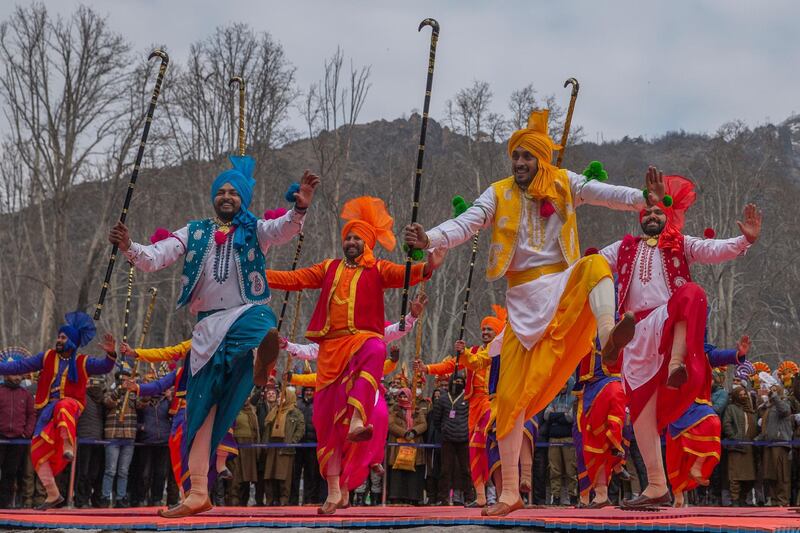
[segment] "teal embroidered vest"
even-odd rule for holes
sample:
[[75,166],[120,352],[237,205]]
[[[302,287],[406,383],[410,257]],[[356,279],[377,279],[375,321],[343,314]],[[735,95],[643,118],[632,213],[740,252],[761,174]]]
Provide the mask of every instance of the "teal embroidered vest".
[[[207,219],[188,222],[188,240],[181,280],[182,290],[178,303],[179,308],[187,304],[200,276],[206,258],[213,250],[215,243],[213,236],[215,225],[212,220]],[[264,304],[268,302],[270,293],[266,280],[266,260],[254,235],[250,242],[242,249],[234,252],[235,263],[239,277],[240,293],[245,303],[256,304]]]

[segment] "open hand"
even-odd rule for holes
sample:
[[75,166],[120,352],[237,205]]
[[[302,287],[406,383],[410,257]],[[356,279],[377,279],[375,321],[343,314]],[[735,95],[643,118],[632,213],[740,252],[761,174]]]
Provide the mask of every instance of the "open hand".
[[415,318],[419,318],[426,306],[428,302],[428,297],[426,293],[422,292],[418,292],[410,303],[410,314]]
[[741,357],[745,357],[748,353],[751,346],[751,341],[748,335],[743,335],[740,339],[737,344],[737,352]]
[[438,248],[427,254],[427,263],[425,269],[426,275],[431,272],[437,269],[442,265],[447,253],[447,248]]
[[114,354],[116,351],[116,343],[113,335],[109,333],[105,333],[102,338],[101,343],[100,341],[100,346],[106,353],[110,354]]
[[649,193],[647,201],[648,205],[652,206],[658,204],[664,197],[666,193],[663,176],[663,172],[659,171],[655,166],[649,166],[646,175],[646,187]]
[[400,351],[398,346],[396,345],[392,345],[389,349],[389,355],[392,362],[396,363],[399,361]]
[[298,192],[294,193],[295,203],[296,207],[303,209],[308,208],[312,201],[316,187],[320,184],[321,180],[320,177],[306,170],[303,175],[300,181],[300,188]]
[[423,364],[421,360],[417,359],[413,361],[413,370],[415,374],[427,374],[427,370],[426,365]]
[[745,205],[743,212],[743,221],[737,221],[737,224],[741,232],[751,244],[755,243],[760,236],[762,221],[762,214],[755,204],[750,203]]

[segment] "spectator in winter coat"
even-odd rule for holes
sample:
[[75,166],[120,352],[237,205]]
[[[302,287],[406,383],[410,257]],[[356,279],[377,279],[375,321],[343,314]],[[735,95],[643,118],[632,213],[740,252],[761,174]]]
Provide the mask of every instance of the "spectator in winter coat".
[[[722,420],[723,438],[728,440],[745,441],[752,441],[758,433],[757,421],[754,408],[751,404],[750,395],[744,387],[738,386],[731,391],[731,401],[725,410]],[[727,460],[730,496],[733,504],[745,505],[746,498],[756,479],[754,451],[752,446],[745,445],[727,446]]]
[[[78,443],[74,501],[77,508],[90,506],[99,507],[101,502],[101,488],[104,466],[104,457],[105,453],[103,444],[84,444]],[[105,405],[104,407],[105,378],[100,376],[92,376],[89,381],[84,409],[78,421],[77,428],[77,439],[103,440],[104,435]]]
[[[322,485],[322,478],[319,471],[319,465],[316,454],[316,448],[312,447],[296,448],[290,505],[299,505],[299,490],[301,478],[303,482],[303,504],[318,504],[324,501],[320,492]],[[314,387],[302,387],[302,393],[296,407],[303,413],[305,425],[305,432],[300,443],[316,443],[316,433],[312,420],[313,415]]]
[[[36,420],[33,397],[30,392],[21,387],[22,376],[5,376],[4,381],[0,387],[0,438],[9,439],[30,439],[33,433]],[[21,490],[15,491],[15,483],[23,469],[29,446],[10,444],[0,444],[0,508],[9,508],[13,502],[16,491],[21,498]]]
[[719,368],[715,368],[712,375],[713,376],[712,380],[711,397],[712,407],[721,420],[729,403],[729,394],[725,387],[726,376],[724,370]]
[[[305,433],[305,423],[303,414],[296,406],[297,398],[294,388],[287,388],[281,402],[276,403],[265,419],[268,442],[273,443],[297,444]],[[264,477],[265,483],[265,495],[267,504],[279,504],[283,506],[287,505],[291,488],[293,466],[296,449],[292,447],[281,447],[277,448],[268,448],[265,455]]]
[[[261,449],[244,446],[239,449],[239,455],[229,460],[229,468],[233,475],[232,489],[229,493],[229,505],[240,506],[247,506],[249,501],[251,484],[258,483],[258,456]],[[237,444],[248,444],[257,443],[261,441],[256,409],[250,402],[246,402],[237,416],[233,431]]]
[[[393,467],[397,459],[399,448],[395,446],[389,448],[387,462],[389,472],[388,481],[389,497],[392,503],[420,504],[423,498],[425,463],[425,457],[422,449],[416,449],[414,466],[416,470],[397,469]],[[389,415],[389,442],[401,442],[422,443],[424,434],[427,429],[427,421],[423,410],[418,406],[412,406],[410,397],[412,393],[409,388],[402,388],[398,393],[397,402],[392,408]]]
[[[551,445],[548,449],[550,472],[551,503],[559,502],[563,505],[575,504],[577,500],[577,480],[576,453],[574,447],[563,445],[572,443],[572,427],[574,419],[575,398],[571,392],[575,378],[571,378],[544,412],[544,418],[548,425],[549,441]],[[561,501],[562,477],[566,479],[568,502]]]
[[114,389],[105,394],[104,403],[106,408],[105,439],[117,441],[105,446],[105,467],[102,488],[103,507],[110,505],[112,498],[112,491],[116,485],[116,497],[114,506],[120,508],[129,507],[127,487],[129,468],[133,455],[137,426],[136,397],[133,393],[126,395],[126,390],[122,387],[123,380],[130,380],[130,372],[126,367],[116,372]]
[[139,462],[142,496],[148,506],[161,506],[165,487],[170,471],[170,458],[168,450],[168,443],[172,421],[169,413],[173,389],[169,389],[165,395],[142,399],[137,402],[139,416],[138,441],[143,445],[138,447],[136,452],[139,457]]
[[[765,441],[789,441],[792,436],[792,418],[790,405],[782,385],[773,379],[766,394],[762,394],[759,411],[762,415],[761,432],[758,438]],[[790,448],[788,444],[766,446],[763,452],[763,461],[762,465],[764,482],[768,486],[772,505],[783,506],[789,505],[790,487],[790,471],[789,456]]]
[[465,379],[464,373],[460,371],[452,374],[448,390],[435,403],[432,416],[433,424],[442,435],[442,478],[439,488],[439,499],[446,505],[449,491],[453,490],[453,504],[463,505],[465,501],[474,501],[473,488],[469,472],[468,437],[469,433],[468,422],[469,411],[468,402],[464,399]]

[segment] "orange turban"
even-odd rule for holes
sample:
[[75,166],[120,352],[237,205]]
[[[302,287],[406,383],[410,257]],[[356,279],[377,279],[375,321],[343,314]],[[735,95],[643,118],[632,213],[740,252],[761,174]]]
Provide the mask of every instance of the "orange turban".
[[343,241],[350,232],[354,233],[364,240],[364,252],[358,260],[359,264],[368,267],[374,266],[375,260],[372,250],[378,242],[382,247],[389,251],[394,249],[396,240],[392,231],[393,219],[389,214],[383,201],[377,197],[363,196],[350,200],[344,204],[340,217],[347,221],[342,230]]
[[488,327],[495,331],[495,334],[499,334],[504,328],[507,317],[507,313],[506,309],[493,303],[492,308],[494,312],[494,316],[491,315],[484,317],[481,323],[481,328]]
[[549,199],[554,200],[558,198],[558,194],[554,186],[555,177],[559,169],[552,164],[553,151],[563,148],[554,142],[548,133],[548,110],[533,110],[529,117],[527,127],[513,133],[508,143],[508,153],[510,158],[515,149],[520,147],[531,153],[538,161],[538,171],[527,190],[528,194],[539,199]]

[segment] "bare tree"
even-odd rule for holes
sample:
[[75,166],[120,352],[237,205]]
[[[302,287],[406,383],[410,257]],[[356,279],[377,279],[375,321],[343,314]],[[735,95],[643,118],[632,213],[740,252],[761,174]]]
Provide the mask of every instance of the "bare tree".
[[352,141],[357,121],[371,86],[369,82],[371,69],[368,65],[358,68],[351,61],[349,71],[344,70],[344,52],[339,47],[333,56],[325,60],[323,78],[309,88],[302,111],[305,120],[313,154],[317,164],[318,171],[326,186],[321,189],[320,199],[324,202],[325,208],[323,212],[330,234],[331,253],[337,253],[338,231],[338,212],[347,189],[345,177],[351,158]]
[[3,65],[0,88],[4,112],[10,127],[10,139],[23,165],[32,202],[37,207],[41,249],[36,251],[43,263],[39,278],[43,295],[40,341],[44,341],[52,331],[56,320],[56,311],[65,308],[63,270],[58,266],[66,259],[68,247],[66,216],[67,201],[75,184],[87,178],[95,156],[107,147],[105,143],[113,135],[125,110],[121,108],[118,93],[129,77],[129,46],[107,26],[107,21],[89,8],[81,7],[69,18],[51,17],[42,5],[36,4],[28,8],[18,7],[10,18],[0,25],[0,55]]

